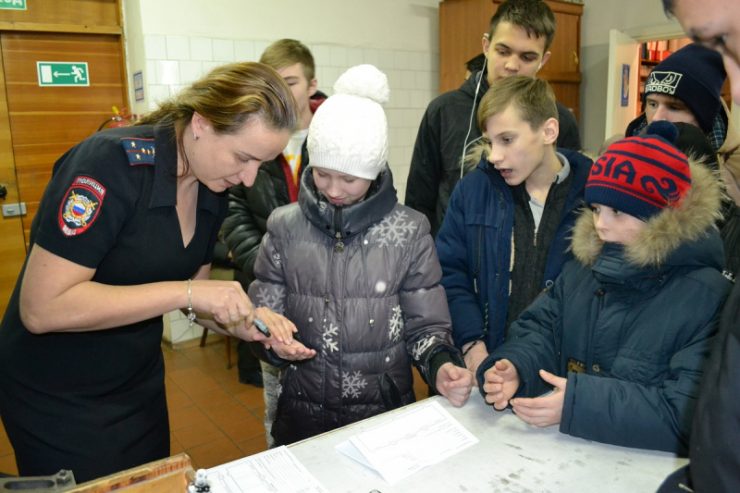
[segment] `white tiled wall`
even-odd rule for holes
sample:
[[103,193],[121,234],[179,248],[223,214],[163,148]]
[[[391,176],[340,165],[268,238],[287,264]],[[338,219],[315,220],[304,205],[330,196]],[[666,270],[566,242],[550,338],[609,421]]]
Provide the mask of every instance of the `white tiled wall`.
[[[437,95],[439,69],[438,56],[436,52],[361,48],[330,44],[307,44],[313,53],[316,63],[319,88],[331,96],[333,83],[341,73],[351,66],[363,63],[373,64],[388,75],[392,97],[386,106],[390,135],[390,147],[389,159],[401,203],[403,201],[410,160],[418,126],[428,102]],[[156,108],[157,103],[169,97],[217,65],[233,61],[256,61],[272,40],[238,40],[172,35],[146,35],[144,45],[146,61],[145,80],[145,92],[148,109]]]

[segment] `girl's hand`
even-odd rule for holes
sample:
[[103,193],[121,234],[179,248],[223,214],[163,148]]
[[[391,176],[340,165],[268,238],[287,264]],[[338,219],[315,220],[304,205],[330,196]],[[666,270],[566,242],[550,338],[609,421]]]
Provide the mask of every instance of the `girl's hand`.
[[317,354],[315,350],[308,348],[300,342],[296,340],[292,340],[291,344],[284,344],[279,342],[272,344],[272,349],[280,358],[293,361],[303,360],[313,358]]
[[470,370],[456,366],[452,363],[448,362],[442,365],[439,369],[436,376],[436,388],[439,393],[448,399],[453,406],[460,407],[466,402],[469,397],[474,381],[473,373]]

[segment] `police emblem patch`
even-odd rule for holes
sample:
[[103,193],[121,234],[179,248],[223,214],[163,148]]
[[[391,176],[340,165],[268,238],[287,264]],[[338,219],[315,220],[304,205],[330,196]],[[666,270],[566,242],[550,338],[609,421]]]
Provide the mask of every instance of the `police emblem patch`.
[[106,190],[98,181],[86,176],[77,176],[65,194],[60,206],[58,220],[61,231],[67,236],[76,236],[86,231],[96,220],[101,209]]

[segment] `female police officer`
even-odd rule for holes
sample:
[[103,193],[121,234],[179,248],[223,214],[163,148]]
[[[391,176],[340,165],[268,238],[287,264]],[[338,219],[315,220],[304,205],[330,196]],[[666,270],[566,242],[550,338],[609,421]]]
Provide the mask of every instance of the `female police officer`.
[[[274,70],[257,63],[238,63],[219,67],[132,127],[99,132],[77,145],[58,160],[31,229],[31,249],[0,328],[0,413],[15,452],[20,475],[45,475],[69,468],[80,482],[169,455],[169,432],[161,349],[162,313],[181,308],[220,325],[245,340],[265,340],[252,324],[256,312],[238,282],[207,281],[214,242],[227,207],[224,190],[238,182],[251,187],[261,161],[271,159],[285,147],[297,119],[290,90]],[[289,338],[293,325],[275,314],[256,311],[267,322],[275,338]]]

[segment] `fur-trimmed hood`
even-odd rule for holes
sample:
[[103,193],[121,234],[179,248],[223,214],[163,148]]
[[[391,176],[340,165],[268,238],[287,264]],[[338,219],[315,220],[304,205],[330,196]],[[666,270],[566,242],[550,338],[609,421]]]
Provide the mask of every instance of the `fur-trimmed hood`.
[[[671,258],[678,250],[697,242],[712,232],[716,233],[714,224],[721,216],[721,202],[723,194],[718,177],[698,161],[689,159],[692,181],[692,186],[678,208],[667,207],[647,221],[647,225],[632,245],[624,247],[624,258],[630,264],[636,267],[661,267],[671,262]],[[600,255],[604,246],[595,229],[593,212],[585,207],[576,222],[573,232],[571,248],[576,259],[585,265],[592,266]]]

